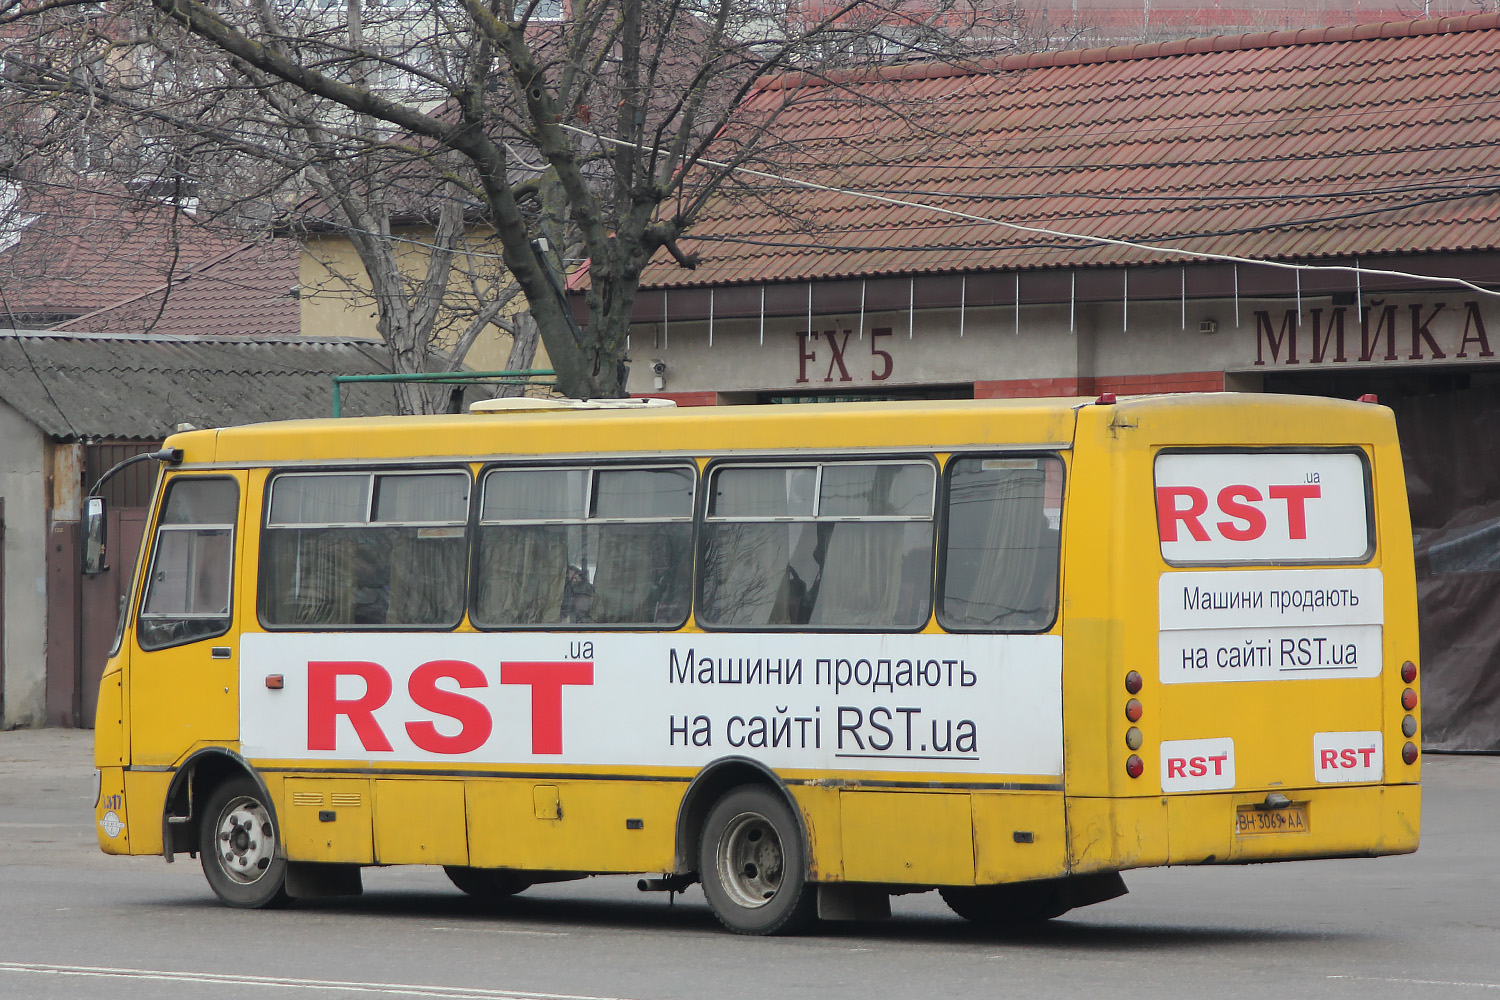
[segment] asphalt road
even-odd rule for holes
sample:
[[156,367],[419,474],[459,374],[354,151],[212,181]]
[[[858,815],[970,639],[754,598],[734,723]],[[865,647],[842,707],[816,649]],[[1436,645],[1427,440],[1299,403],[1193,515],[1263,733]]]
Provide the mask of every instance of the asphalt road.
[[211,998],[215,1000],[410,997],[479,998],[771,998],[1002,997],[1177,998],[1500,998],[1500,758],[1438,757],[1426,760],[1423,844],[1418,854],[1400,858],[1127,872],[1130,896],[1069,914],[1036,933],[1009,937],[980,932],[948,913],[934,894],[898,897],[891,922],[826,926],[799,938],[742,938],[720,931],[695,887],[670,907],[663,895],[638,893],[631,878],[606,878],[535,888],[504,907],[486,907],[452,890],[440,871],[399,868],[366,871],[364,897],[302,904],[284,911],[238,912],[217,905],[194,861],[105,857],[94,847],[89,733],[51,730],[0,733],[0,998]]

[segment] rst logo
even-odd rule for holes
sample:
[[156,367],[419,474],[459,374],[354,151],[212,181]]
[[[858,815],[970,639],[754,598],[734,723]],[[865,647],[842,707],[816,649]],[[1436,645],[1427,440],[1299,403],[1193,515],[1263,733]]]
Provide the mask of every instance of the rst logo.
[[1157,527],[1163,557],[1172,563],[1260,563],[1283,561],[1363,561],[1371,550],[1368,475],[1362,454],[1351,451],[1291,452],[1162,452],[1155,461],[1155,499]]
[[1235,764],[1233,739],[1228,737],[1198,740],[1166,741],[1161,742],[1161,784],[1163,792],[1180,792],[1231,789],[1235,784]]
[[1319,783],[1380,781],[1383,776],[1383,737],[1379,731],[1316,733],[1313,738],[1313,757],[1314,777]]
[[[378,663],[364,660],[313,660],[306,664],[306,750],[335,751],[357,748],[370,753],[393,753],[392,735],[403,736],[409,745],[432,754],[463,755],[481,749],[490,739],[495,727],[491,709],[482,701],[461,691],[490,688],[492,677],[474,663],[455,659],[433,659],[418,666],[404,679],[405,698],[423,717],[412,719],[406,710],[385,726],[376,715],[392,701],[394,687],[392,671]],[[531,753],[539,756],[563,753],[563,687],[592,685],[595,679],[592,661],[502,661],[498,666],[498,684],[529,687]]]

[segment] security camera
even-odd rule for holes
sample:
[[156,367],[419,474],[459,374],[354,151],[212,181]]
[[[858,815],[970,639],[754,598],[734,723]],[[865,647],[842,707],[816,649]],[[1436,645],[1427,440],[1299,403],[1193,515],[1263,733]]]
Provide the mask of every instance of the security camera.
[[651,361],[651,370],[654,375],[659,376],[665,375],[667,371],[667,365],[665,361],[658,359]]

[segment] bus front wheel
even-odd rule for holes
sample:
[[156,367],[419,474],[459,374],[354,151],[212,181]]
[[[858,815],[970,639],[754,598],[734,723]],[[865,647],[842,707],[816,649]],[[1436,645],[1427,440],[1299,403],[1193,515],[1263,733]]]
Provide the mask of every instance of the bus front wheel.
[[737,933],[765,935],[794,933],[808,925],[815,915],[816,895],[806,878],[806,854],[796,819],[783,798],[767,786],[749,785],[730,790],[712,807],[704,823],[699,848],[699,870],[704,892],[713,913],[725,927]]
[[280,850],[279,835],[274,817],[262,791],[254,781],[243,775],[221,783],[209,797],[200,831],[200,859],[207,881],[220,900],[231,906],[242,908],[264,908],[280,906],[290,901],[286,891],[286,862]]

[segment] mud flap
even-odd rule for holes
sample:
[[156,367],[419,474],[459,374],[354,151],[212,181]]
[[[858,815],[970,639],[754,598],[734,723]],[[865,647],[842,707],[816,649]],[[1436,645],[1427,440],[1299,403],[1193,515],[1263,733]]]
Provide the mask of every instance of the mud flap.
[[1128,890],[1119,872],[1102,872],[1085,875],[1069,876],[1055,880],[1053,898],[1044,915],[1048,918],[1055,917],[1076,908],[1110,900],[1126,894]]

